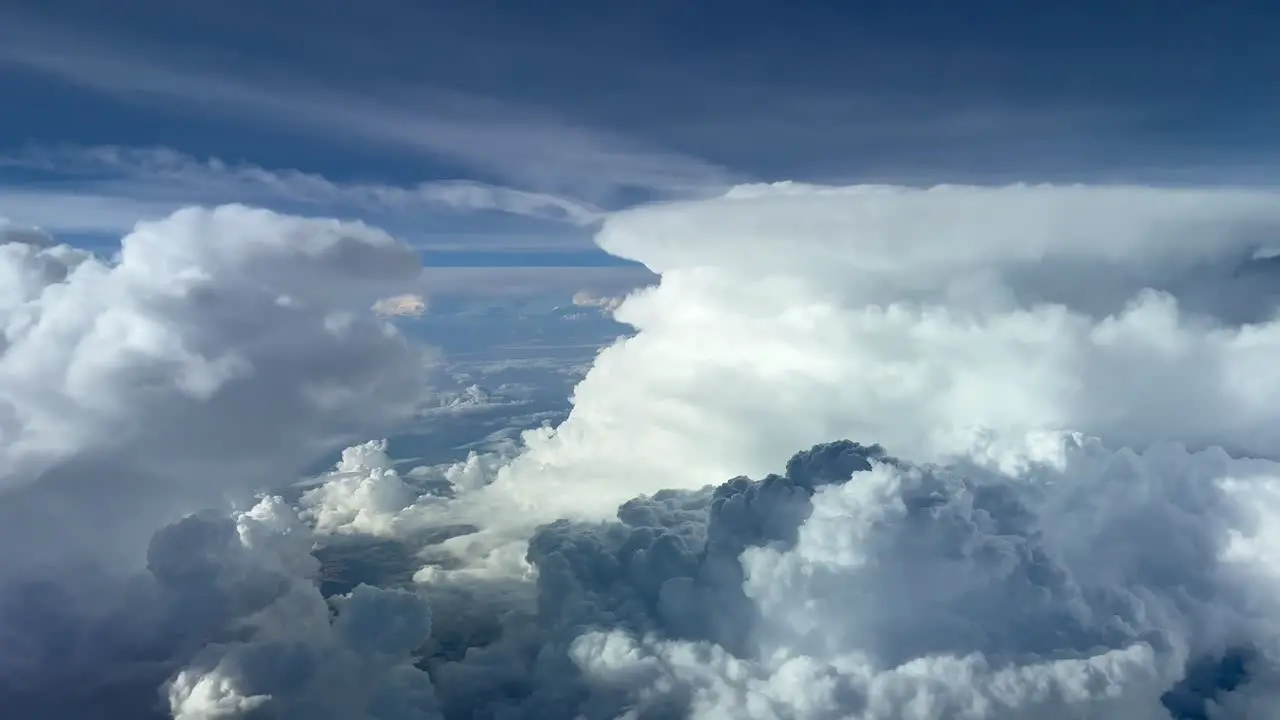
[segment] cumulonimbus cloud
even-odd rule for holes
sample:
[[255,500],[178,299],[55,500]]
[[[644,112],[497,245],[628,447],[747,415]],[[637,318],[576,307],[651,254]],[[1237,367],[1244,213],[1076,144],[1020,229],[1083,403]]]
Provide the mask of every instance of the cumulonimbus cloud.
[[[661,282],[630,294],[614,311],[636,333],[603,350],[577,389],[566,422],[526,433],[514,458],[474,455],[459,465],[401,477],[378,442],[351,448],[325,482],[302,493],[300,513],[270,497],[248,512],[194,516],[171,525],[152,539],[148,570],[157,614],[183,629],[165,636],[163,671],[134,673],[163,688],[164,707],[181,718],[330,717],[689,718],[1090,718],[1150,720],[1265,717],[1280,696],[1280,629],[1273,525],[1280,516],[1278,269],[1266,252],[1280,226],[1280,196],[1268,191],[1087,187],[817,187],[788,184],[738,188],[719,199],[648,206],[609,216],[597,239],[606,250],[650,267]],[[347,541],[374,534],[417,560],[416,593],[357,588],[325,604],[306,544]],[[228,267],[238,289],[291,284],[265,259]],[[146,262],[179,287],[188,266],[154,244]],[[93,660],[122,657],[138,649],[109,633]],[[141,418],[168,417],[150,405],[116,404]],[[23,276],[44,277],[59,265],[25,263]],[[185,573],[181,557],[202,558],[203,572]],[[173,599],[211,597],[209,607]]]
[[[535,571],[539,577],[534,624],[559,629],[535,636],[569,664],[522,666],[532,677],[578,677],[572,711],[604,706],[598,717],[989,717],[1187,717],[1265,702],[1277,639],[1265,602],[1277,570],[1261,551],[1278,471],[1269,459],[1278,457],[1276,267],[1257,253],[1280,228],[1275,192],[1124,187],[818,187],[784,184],[738,188],[721,199],[648,206],[613,215],[597,237],[603,248],[658,272],[660,284],[631,294],[615,311],[637,333],[604,350],[575,392],[572,414],[560,427],[526,433],[524,451],[478,490],[396,511],[420,523],[467,522],[489,530],[447,541],[443,550],[472,562],[459,579]],[[881,443],[897,456],[940,466],[893,463],[813,494],[761,489],[761,517],[741,519],[751,537],[708,570],[711,525],[750,484],[711,493],[697,488],[740,474],[762,477],[798,449],[841,436]],[[1184,687],[1184,674],[1247,656],[1250,684],[1223,680],[1217,700]],[[688,627],[695,618],[735,618],[730,631],[711,636]],[[441,661],[436,673],[484,684],[478,668]],[[450,571],[432,566],[419,575],[447,598]],[[520,707],[534,717],[558,690],[540,687]],[[473,650],[493,663],[520,644]],[[782,543],[770,533],[791,523],[794,538]]]
[[927,190],[887,187],[819,188],[785,184],[739,188],[722,199],[648,206],[613,215],[598,234],[601,246],[661,274],[659,285],[632,293],[614,312],[637,333],[604,350],[574,394],[574,412],[555,432],[531,432],[524,455],[501,473],[484,500],[512,504],[520,518],[599,517],[638,492],[695,487],[717,478],[768,472],[796,449],[835,437],[874,439],[910,458],[928,461],[980,453],[1008,468],[1044,450],[1026,439],[1042,432],[1079,431],[1118,447],[1173,439],[1197,449],[1218,444],[1248,455],[1273,457],[1280,442],[1274,431],[1280,379],[1267,359],[1277,352],[1275,267],[1252,256],[1269,241],[1280,219],[1273,192],[1225,190],[1170,190],[1134,187],[941,187]]

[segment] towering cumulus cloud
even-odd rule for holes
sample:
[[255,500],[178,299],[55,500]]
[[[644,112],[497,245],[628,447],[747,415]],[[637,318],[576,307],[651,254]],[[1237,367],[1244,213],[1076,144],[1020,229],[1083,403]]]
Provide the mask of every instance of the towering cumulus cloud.
[[[233,649],[201,651],[201,663],[221,654],[216,666],[305,662],[305,650],[329,644],[394,668],[397,660],[363,639],[345,642],[382,600],[372,591],[352,595],[353,619],[328,631],[327,609],[308,577],[310,544],[289,508],[268,503],[236,515],[184,515],[247,498],[247,493],[288,482],[325,451],[378,427],[389,428],[412,410],[420,383],[419,353],[366,310],[372,301],[400,289],[419,273],[416,254],[380,231],[357,224],[289,217],[237,206],[183,210],[166,219],[137,225],[112,261],[59,244],[39,232],[0,228],[0,547],[0,694],[7,717],[24,718],[148,717],[161,704],[158,687],[207,642],[245,642],[266,612],[289,600],[312,614],[272,611],[293,624],[262,631],[278,639],[311,638],[278,647],[275,660]],[[186,711],[214,692],[196,679],[199,667],[177,677],[171,692],[184,717],[215,717]],[[222,678],[222,703],[249,707],[255,695],[237,698],[234,681]],[[334,661],[364,666],[358,658]]]
[[874,440],[911,459],[931,461],[978,452],[1007,463],[1056,445],[1037,446],[1038,431],[1070,430],[1101,438],[1114,447],[1174,439],[1195,448],[1220,445],[1235,453],[1268,457],[1280,452],[1280,328],[1272,318],[1280,292],[1280,263],[1258,255],[1280,231],[1280,206],[1271,192],[1073,187],[826,188],[785,184],[739,188],[720,199],[644,207],[614,215],[605,224],[597,240],[610,253],[641,262],[661,275],[661,283],[628,297],[615,314],[638,332],[604,351],[575,393],[573,414],[556,432],[531,434],[526,455],[503,473],[487,498],[514,502],[542,518],[603,513],[635,493],[700,485],[738,473],[767,473],[797,449],[837,437]]
[[[615,314],[638,332],[603,351],[575,392],[573,412],[560,427],[526,434],[524,451],[481,488],[396,511],[397,521],[471,523],[482,531],[447,541],[437,552],[455,556],[418,574],[437,601],[435,626],[469,625],[495,577],[537,576],[523,615],[507,613],[488,631],[439,637],[432,667],[447,717],[736,718],[1273,718],[1280,634],[1272,524],[1279,514],[1280,268],[1266,251],[1280,230],[1280,195],[1264,191],[1072,187],[827,188],[787,184],[738,188],[721,199],[641,207],[609,217],[597,239],[603,248],[660,273],[661,283],[626,298]],[[704,488],[741,474],[759,478],[816,443],[780,476]],[[883,446],[825,445],[841,437]]]

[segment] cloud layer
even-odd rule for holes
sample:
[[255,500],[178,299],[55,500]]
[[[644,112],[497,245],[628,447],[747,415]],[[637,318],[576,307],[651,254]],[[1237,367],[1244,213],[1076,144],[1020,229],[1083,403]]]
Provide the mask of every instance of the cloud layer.
[[[661,275],[659,285],[632,292],[613,312],[637,331],[600,352],[562,425],[527,432],[515,451],[400,474],[381,442],[353,446],[318,485],[246,506],[184,517],[228,490],[284,482],[325,441],[384,423],[405,408],[417,358],[366,309],[404,277],[402,247],[372,229],[231,208],[184,212],[135,232],[115,265],[42,241],[3,244],[11,278],[0,390],[15,422],[1,428],[10,466],[0,511],[25,519],[55,497],[86,515],[86,530],[118,539],[122,516],[153,530],[144,571],[127,584],[71,575],[67,539],[32,523],[4,526],[5,539],[54,548],[56,603],[30,566],[8,570],[22,581],[3,613],[10,683],[0,691],[28,710],[85,718],[92,700],[159,709],[179,718],[698,718],[1109,718],[1142,720],[1272,718],[1280,687],[1275,522],[1280,520],[1276,266],[1267,252],[1280,222],[1274,192],[1098,187],[833,188],[785,185],[740,187],[720,199],[646,206],[608,217],[597,242]],[[324,598],[325,577],[342,574],[326,556],[397,558],[378,589],[358,586]],[[158,487],[173,505],[128,515]],[[101,602],[85,601],[99,584],[114,588]]]

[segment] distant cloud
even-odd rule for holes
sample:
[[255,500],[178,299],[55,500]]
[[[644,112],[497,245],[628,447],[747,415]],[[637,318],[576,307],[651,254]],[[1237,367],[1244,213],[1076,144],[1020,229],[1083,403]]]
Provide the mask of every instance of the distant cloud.
[[57,242],[52,236],[40,229],[15,224],[0,216],[0,245],[15,243],[25,244],[37,248],[45,248],[54,246]]
[[108,233],[117,235],[128,232],[140,220],[152,220],[162,218],[181,207],[181,203],[97,194],[93,192],[78,192],[70,189],[62,190],[6,186],[0,185],[0,215],[19,225],[40,227],[53,233]]
[[730,172],[708,162],[567,121],[546,111],[438,89],[399,89],[392,95],[337,93],[301,78],[273,78],[268,68],[257,68],[252,78],[182,63],[180,48],[126,46],[121,39],[103,38],[8,17],[0,27],[0,65],[16,66],[115,97],[164,101],[295,131],[385,147],[450,160],[525,189],[601,201],[623,190],[636,189],[663,195],[684,195],[724,187],[735,179]]
[[427,309],[427,304],[423,297],[415,294],[404,294],[382,299],[374,303],[371,309],[378,314],[386,316],[417,317],[423,315]]
[[604,312],[610,312],[618,307],[624,298],[616,296],[599,296],[587,290],[583,290],[575,293],[572,298],[572,305],[579,307],[597,308]]
[[0,212],[33,224],[71,229],[126,230],[141,216],[162,216],[180,206],[193,203],[247,202],[257,204],[286,204],[325,208],[326,212],[347,212],[408,219],[428,213],[498,212],[580,226],[592,225],[604,213],[590,204],[552,195],[463,180],[427,182],[404,186],[387,184],[335,182],[318,174],[290,170],[273,170],[246,163],[229,163],[217,158],[202,160],[167,148],[85,147],[66,146],[55,148],[34,147],[0,157],[0,167],[40,171],[64,180],[68,186],[53,190],[0,186]]

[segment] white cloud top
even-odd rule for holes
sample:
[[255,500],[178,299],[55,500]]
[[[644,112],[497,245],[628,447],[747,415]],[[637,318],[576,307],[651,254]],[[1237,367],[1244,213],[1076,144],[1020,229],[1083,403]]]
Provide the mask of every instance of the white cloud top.
[[573,415],[554,435],[529,437],[530,450],[494,492],[548,508],[550,516],[587,508],[598,513],[635,494],[665,487],[698,487],[712,478],[767,472],[796,449],[835,437],[872,439],[913,460],[941,459],[975,450],[1015,455],[1029,433],[1077,430],[1117,446],[1173,439],[1197,447],[1218,443],[1251,455],[1272,456],[1280,449],[1280,364],[1280,326],[1272,320],[1278,292],[1265,267],[1247,273],[1252,254],[1280,230],[1280,205],[1275,194],[1255,191],[1066,187],[819,188],[786,184],[738,189],[722,199],[642,207],[613,216],[598,235],[601,247],[662,273],[660,286],[630,295],[615,313],[639,332],[603,352],[575,393]]
[[183,210],[162,221],[142,223],[123,239],[118,258],[111,262],[61,244],[20,242],[0,245],[0,524],[1,541],[30,547],[30,553],[92,552],[141,547],[157,525],[222,500],[230,493],[281,483],[336,440],[391,423],[411,409],[420,367],[417,354],[396,334],[363,312],[374,298],[416,278],[416,254],[382,232],[363,225],[288,217],[238,206]]

